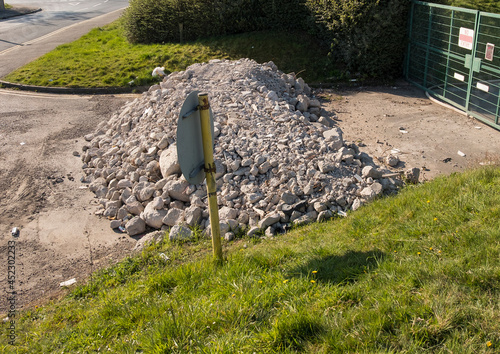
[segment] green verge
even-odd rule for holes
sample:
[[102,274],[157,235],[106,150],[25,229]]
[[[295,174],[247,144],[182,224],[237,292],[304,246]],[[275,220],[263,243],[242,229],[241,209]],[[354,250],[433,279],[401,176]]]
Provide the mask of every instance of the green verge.
[[68,87],[120,87],[149,85],[156,82],[152,75],[153,68],[164,66],[166,72],[182,71],[189,65],[214,59],[238,59],[247,57],[260,62],[274,61],[283,72],[302,72],[301,76],[308,82],[322,81],[332,73],[327,57],[328,50],[319,41],[304,33],[258,32],[207,39],[181,44],[136,45],[128,43],[118,21],[107,26],[94,29],[76,41],[58,47],[49,53],[6,76],[5,81],[30,85]]
[[7,345],[8,323],[3,323],[0,340],[0,352],[37,353],[67,352],[172,353],[200,352],[213,353],[276,353],[307,352],[330,353],[417,353],[425,352],[482,353],[498,352],[500,342],[500,169],[489,167],[437,179],[422,185],[407,187],[396,196],[379,199],[342,218],[298,228],[288,234],[268,239],[242,239],[225,245],[227,260],[224,265],[217,267],[212,263],[209,240],[180,244],[167,242],[150,246],[141,254],[95,274],[88,283],[79,285],[60,301],[22,311],[16,320],[16,347]]

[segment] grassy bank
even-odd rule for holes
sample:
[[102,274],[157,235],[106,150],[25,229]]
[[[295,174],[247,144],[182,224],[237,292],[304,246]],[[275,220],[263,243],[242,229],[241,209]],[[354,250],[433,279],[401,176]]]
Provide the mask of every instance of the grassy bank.
[[327,65],[326,57],[328,50],[310,36],[302,33],[261,32],[208,39],[182,44],[144,45],[134,45],[127,43],[118,21],[108,26],[94,29],[77,41],[60,46],[51,52],[8,75],[4,80],[31,85],[74,87],[116,87],[150,85],[156,80],[150,75],[156,66],[165,67],[166,72],[179,71],[194,63],[207,61],[215,58],[238,59],[246,57],[251,58],[259,62],[274,61],[283,72],[301,72],[301,76],[308,82],[323,81],[333,72]]
[[24,311],[17,323],[17,348],[6,344],[7,324],[2,324],[1,352],[82,352],[107,351],[125,353],[154,353],[209,352],[213,353],[258,352],[384,353],[419,352],[497,353],[500,342],[500,169],[486,168],[441,178],[417,187],[408,187],[395,197],[381,199],[352,213],[348,217],[297,229],[286,235],[264,240],[243,239],[226,245],[227,263],[215,269],[211,261],[209,242],[203,240],[190,244],[163,243],[94,276],[88,284],[79,286],[60,302]]

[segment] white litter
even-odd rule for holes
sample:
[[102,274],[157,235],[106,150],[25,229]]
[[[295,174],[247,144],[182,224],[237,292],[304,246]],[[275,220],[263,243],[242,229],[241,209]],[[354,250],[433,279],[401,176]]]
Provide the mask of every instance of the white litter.
[[166,261],[169,261],[170,259],[168,256],[163,253],[161,253],[159,254],[160,258],[161,258]]
[[409,132],[405,130],[399,130],[401,133],[406,134]]
[[154,77],[158,77],[162,78],[167,75],[164,73],[165,68],[163,67],[157,67],[153,70],[152,75]]
[[77,282],[75,277],[71,279],[60,283],[60,287],[69,286]]
[[456,153],[460,156],[465,157],[466,155],[466,154],[460,151],[459,151]]

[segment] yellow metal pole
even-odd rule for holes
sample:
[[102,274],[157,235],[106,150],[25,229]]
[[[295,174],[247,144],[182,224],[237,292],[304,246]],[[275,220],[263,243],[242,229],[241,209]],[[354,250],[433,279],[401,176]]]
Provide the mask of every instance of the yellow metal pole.
[[198,95],[200,110],[200,114],[205,166],[206,181],[209,205],[209,211],[212,239],[213,251],[214,257],[218,262],[223,260],[220,231],[218,208],[216,189],[216,183],[215,174],[216,170],[213,155],[212,134],[211,129],[209,107],[210,107],[207,93],[201,93]]

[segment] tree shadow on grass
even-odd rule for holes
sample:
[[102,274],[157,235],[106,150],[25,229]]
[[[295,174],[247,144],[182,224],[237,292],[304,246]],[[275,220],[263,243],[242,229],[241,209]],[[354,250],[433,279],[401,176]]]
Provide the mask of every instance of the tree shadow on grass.
[[291,270],[289,276],[309,277],[317,281],[328,282],[334,284],[350,284],[356,282],[359,276],[372,270],[378,267],[380,263],[384,260],[386,254],[379,250],[374,250],[365,252],[353,251],[348,251],[342,255],[330,255],[315,257],[304,264]]

